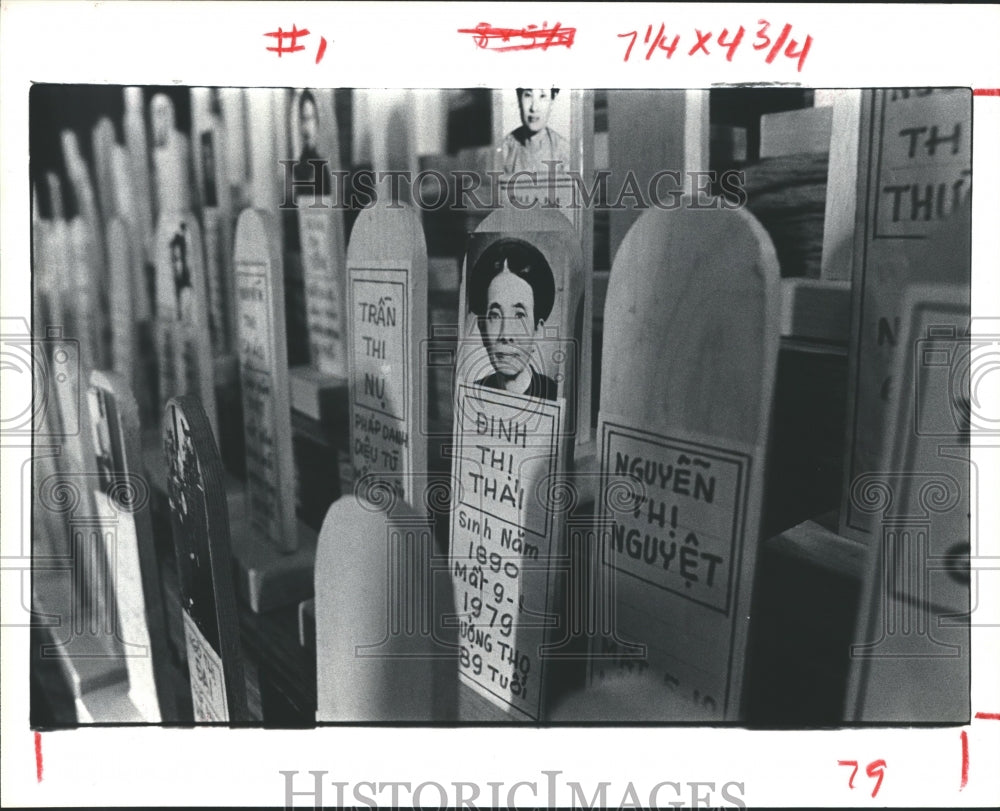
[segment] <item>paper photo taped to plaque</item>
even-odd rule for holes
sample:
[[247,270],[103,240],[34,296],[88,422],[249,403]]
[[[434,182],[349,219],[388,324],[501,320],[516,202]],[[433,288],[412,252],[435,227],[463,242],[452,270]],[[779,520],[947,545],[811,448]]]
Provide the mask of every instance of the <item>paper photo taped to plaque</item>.
[[123,455],[124,451],[120,444],[120,432],[118,428],[117,406],[106,390],[93,386],[88,389],[87,395],[89,399],[91,417],[90,421],[95,463],[98,475],[98,485],[101,491],[108,492],[119,476],[123,475],[126,468]]
[[[293,154],[295,159],[292,175],[295,182],[295,198],[308,193],[308,184],[313,184],[312,194],[319,198],[331,194],[331,161],[334,139],[330,128],[334,126],[332,110],[332,90],[301,89],[296,91],[291,109],[291,125]],[[314,202],[310,199],[307,204]]]
[[588,173],[593,139],[592,122],[587,122],[591,91],[550,88],[518,88],[493,91],[493,137],[494,149],[493,170],[500,173],[501,198],[509,204],[524,208],[533,206],[560,210],[572,223],[585,243],[586,211],[573,199],[576,195],[573,177]]
[[552,401],[561,395],[559,383],[565,375],[563,367],[571,355],[561,348],[558,323],[552,321],[553,314],[557,314],[555,274],[551,259],[556,253],[540,244],[547,235],[537,234],[538,240],[495,234],[476,234],[471,238],[468,256],[467,309],[465,339],[469,346],[457,380],[487,388]]
[[532,88],[521,87],[511,90],[496,91],[494,106],[495,121],[499,121],[498,140],[498,164],[495,168],[509,177],[518,172],[533,172],[543,175],[551,170],[560,175],[575,169],[571,146],[573,142],[573,126],[571,110],[572,92],[558,88]]

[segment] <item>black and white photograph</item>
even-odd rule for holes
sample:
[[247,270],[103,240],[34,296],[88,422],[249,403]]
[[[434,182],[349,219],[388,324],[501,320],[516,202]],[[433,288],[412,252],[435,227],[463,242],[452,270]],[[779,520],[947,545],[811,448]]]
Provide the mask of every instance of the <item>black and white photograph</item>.
[[[963,447],[971,423],[969,377],[943,374],[927,357],[969,354],[971,92],[944,88],[808,90],[749,89],[708,91],[702,127],[659,119],[615,121],[608,98],[633,92],[588,90],[609,163],[573,180],[585,188],[600,177],[646,190],[609,267],[572,261],[559,239],[580,242],[570,224],[554,212],[501,199],[495,231],[490,219],[463,236],[460,210],[450,223],[415,212],[433,263],[453,262],[454,325],[479,348],[475,361],[457,362],[455,382],[545,401],[595,399],[596,444],[587,444],[583,425],[569,440],[582,464],[561,463],[557,486],[572,490],[577,509],[550,517],[575,526],[588,514],[599,539],[595,548],[564,549],[573,564],[552,579],[564,598],[549,620],[562,628],[573,611],[603,611],[605,575],[623,603],[610,633],[580,632],[577,672],[563,661],[566,683],[545,690],[585,691],[606,679],[657,685],[663,701],[649,715],[605,720],[697,720],[688,710],[718,707],[720,722],[764,726],[963,721],[970,711],[968,629],[944,626],[917,643],[954,653],[916,664],[850,655],[849,640],[873,646],[914,644],[911,637],[868,639],[874,626],[924,606],[936,617],[969,612],[968,557],[969,469],[959,455],[935,460],[938,446]],[[260,680],[270,679],[291,642],[297,667],[280,704],[261,707],[260,726],[310,723],[318,676],[307,667],[317,641],[298,626],[298,607],[314,597],[311,573],[298,570],[289,581],[279,571],[262,578],[277,592],[263,601],[288,618],[252,642]],[[97,111],[122,124],[124,88],[38,85],[31,96],[33,119],[59,122],[31,132],[38,227],[44,235],[54,216],[43,179],[63,165],[53,136],[76,125],[84,135]],[[705,177],[718,173],[718,192],[705,184],[672,199],[642,165],[616,165],[615,139],[672,126],[707,139]],[[218,420],[247,422],[243,447],[221,446],[235,524],[269,493],[293,492],[277,480],[276,447],[257,415],[234,406]],[[379,330],[396,327],[405,300],[388,288],[353,297],[351,317],[371,333],[356,351],[373,371],[350,380],[378,401],[379,365],[399,366]],[[166,318],[192,324],[199,289],[192,284],[193,249],[186,220],[167,209],[158,216],[171,282]],[[352,432],[344,414],[321,421],[292,410],[282,431],[333,457]],[[295,95],[298,170],[329,171],[318,149],[317,105],[312,90]],[[562,144],[545,123],[559,94],[520,89],[522,125]],[[620,650],[661,650],[661,641],[693,630],[702,609],[726,618],[658,662]],[[190,96],[175,88],[169,107],[157,88],[146,88],[153,142],[165,108],[189,122]],[[594,322],[574,329],[583,302],[562,300],[586,265],[593,266]],[[800,593],[794,611],[763,584],[812,578],[826,600]],[[488,644],[491,625],[482,605],[455,657],[475,657]],[[592,389],[579,391],[577,338],[586,329],[593,339]],[[258,289],[243,282],[228,268],[236,312],[250,319]],[[492,422],[479,444],[492,449],[494,439],[517,443],[522,424]],[[447,428],[432,440],[426,473],[444,466],[452,436]],[[780,640],[798,635],[809,655],[774,666]],[[721,681],[709,671],[715,634],[729,641]],[[245,346],[243,364],[268,364],[278,348]],[[595,569],[591,592],[568,588],[574,567]],[[167,461],[149,453],[137,461],[156,484]],[[829,200],[855,208],[854,224],[824,214]],[[244,375],[246,409],[271,393]],[[421,370],[404,367],[417,400],[428,395]],[[77,319],[98,321],[105,336],[117,314],[106,310]],[[629,521],[609,500],[632,488]],[[922,507],[929,512],[918,530],[897,522]],[[823,691],[802,689],[818,666],[824,670]],[[899,567],[924,565],[940,561],[926,579]],[[948,696],[922,694],[943,677],[950,685]],[[427,341],[427,332],[396,337],[402,347]],[[664,586],[655,596],[631,587],[636,580]],[[391,470],[391,461],[376,459],[357,470]],[[432,606],[432,610],[468,620],[457,606]],[[240,273],[267,260],[244,253]],[[326,506],[354,493],[329,489]],[[296,482],[314,474],[299,458]],[[516,566],[519,555],[510,547],[501,566]],[[875,597],[884,582],[896,583],[883,602]],[[871,696],[888,679],[893,695]],[[454,504],[466,483],[452,481]],[[548,233],[553,216],[563,229]]]
[[512,94],[508,91],[503,94],[508,101],[516,97],[517,123],[508,130],[512,122],[508,103],[501,102],[504,112],[499,126],[508,132],[502,142],[502,170],[507,176],[518,172],[544,173],[551,171],[558,173],[568,172],[572,169],[569,135],[571,128],[568,97],[570,92],[563,93],[562,104],[556,103],[560,93],[560,88],[526,88],[518,87]]
[[[4,677],[24,680],[25,716],[4,743],[32,748],[29,776],[52,792],[67,750],[160,733],[222,752],[244,734],[256,744],[220,755],[220,769],[273,773],[271,804],[664,806],[782,804],[792,789],[773,782],[800,742],[828,784],[801,803],[914,803],[930,760],[952,764],[926,796],[963,805],[999,786],[982,758],[1000,749],[995,688],[996,642],[994,471],[997,347],[995,305],[981,291],[997,265],[990,216],[1000,104],[1000,74],[974,61],[975,87],[942,68],[904,80],[890,68],[832,83],[821,16],[797,18],[790,6],[743,15],[712,10],[674,27],[634,8],[604,30],[610,79],[560,67],[554,53],[579,61],[594,41],[564,33],[575,4],[557,22],[466,4],[447,12],[471,66],[388,81],[332,70],[348,61],[334,11],[318,5],[308,21],[265,3],[250,15],[269,79],[194,71],[151,81],[38,70],[24,92],[22,234],[4,195],[4,232],[24,241],[24,310],[4,308],[3,454],[25,514],[4,524],[4,559],[19,560],[22,618],[10,610],[19,648],[4,648]],[[387,111],[412,125],[410,167],[382,172],[363,143]],[[593,758],[660,745],[676,769],[618,761],[607,776],[572,765],[566,744]],[[727,70],[736,54],[752,81],[621,77],[680,65]],[[426,770],[433,748],[470,758],[466,784]],[[161,777],[176,768],[164,743],[150,767]],[[878,748],[900,729],[914,730],[907,748]],[[543,88],[504,86],[531,76],[548,80]],[[269,750],[271,739],[293,741],[285,757]],[[122,293],[156,291],[142,308]],[[22,403],[9,382],[34,381]],[[489,749],[509,733],[513,755]],[[164,801],[189,799],[180,785]]]

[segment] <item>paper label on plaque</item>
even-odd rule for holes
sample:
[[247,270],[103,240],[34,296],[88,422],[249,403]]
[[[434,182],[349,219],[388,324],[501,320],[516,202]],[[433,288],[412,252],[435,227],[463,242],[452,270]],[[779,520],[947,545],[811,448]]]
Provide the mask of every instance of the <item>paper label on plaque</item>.
[[182,612],[184,622],[185,640],[195,723],[209,723],[228,722],[229,716],[222,660],[207,641],[190,615],[186,610]]
[[920,244],[971,195],[971,93],[964,89],[901,89],[875,91],[870,103],[870,136],[863,139],[861,150],[867,176],[859,179],[859,205],[865,203],[864,231],[856,240],[852,283],[856,333],[851,339],[850,358],[853,396],[848,417],[849,432],[840,518],[840,533],[866,543],[875,533],[874,517],[860,507],[850,495],[858,478],[879,469],[888,431],[887,422],[896,402],[900,383],[893,375],[903,323],[909,314],[902,312],[902,291],[917,282],[970,283],[970,266],[965,263],[946,265],[924,263]]
[[542,653],[548,623],[550,563],[554,555],[555,526],[543,492],[556,475],[565,400],[546,401],[461,383],[457,400],[455,486],[451,518],[451,565],[460,641],[459,678],[492,702],[535,721],[540,718],[545,665]]
[[274,483],[278,474],[275,450],[278,418],[289,418],[275,413],[274,400],[273,352],[274,340],[270,295],[266,263],[243,260],[236,265],[236,281],[239,316],[240,361],[244,415],[249,518],[251,523],[264,537],[280,546],[284,543],[282,537],[282,509],[292,509],[294,505],[279,504],[279,493]]
[[702,437],[677,438],[627,427],[620,417],[601,415],[601,466],[600,525],[603,530],[601,561],[607,583],[612,578],[615,585],[602,593],[615,595],[615,630],[623,641],[646,645],[646,657],[624,656],[614,640],[604,639],[592,667],[597,679],[617,668],[651,670],[657,680],[706,711],[723,716],[734,697],[729,694],[736,626],[744,620],[733,610],[739,599],[753,455],[752,449],[721,446]]
[[971,190],[971,150],[970,95],[968,90],[891,90],[881,92],[881,106],[875,140],[878,150],[874,179],[878,202],[874,212],[873,239],[925,236],[933,223],[945,218],[966,199]]
[[408,500],[411,496],[407,482],[412,420],[409,408],[413,370],[409,368],[410,347],[408,271],[403,269],[370,269],[350,268],[350,304],[353,321],[351,368],[352,418],[352,446],[355,482],[373,472],[381,473],[401,497]]
[[330,212],[330,198],[324,197],[320,199],[324,207],[320,209],[311,208],[303,202],[299,204],[298,212],[304,281],[307,323],[312,364],[323,373],[341,377],[345,377],[344,330],[342,311],[342,281],[337,274],[341,271],[335,256],[335,235],[330,232],[337,224]]
[[629,486],[620,490],[629,497],[609,508],[607,499],[600,500],[605,518],[609,523],[611,536],[603,546],[603,563],[652,586],[728,615],[732,604],[732,589],[738,541],[742,533],[750,458],[711,446],[672,439],[607,421],[603,422],[601,483],[604,493],[623,483]]

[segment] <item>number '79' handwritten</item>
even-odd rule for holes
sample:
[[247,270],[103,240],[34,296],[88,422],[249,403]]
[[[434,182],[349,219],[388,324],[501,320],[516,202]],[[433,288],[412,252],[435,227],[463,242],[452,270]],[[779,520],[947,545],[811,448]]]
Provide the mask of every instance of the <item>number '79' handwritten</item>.
[[[876,783],[871,795],[873,799],[876,796],[882,783],[884,776],[884,772],[887,765],[885,759],[879,759],[868,764],[866,768],[866,773],[868,777],[876,779]],[[858,761],[838,760],[838,765],[853,767],[848,785],[850,789],[854,788],[853,782],[858,770]]]

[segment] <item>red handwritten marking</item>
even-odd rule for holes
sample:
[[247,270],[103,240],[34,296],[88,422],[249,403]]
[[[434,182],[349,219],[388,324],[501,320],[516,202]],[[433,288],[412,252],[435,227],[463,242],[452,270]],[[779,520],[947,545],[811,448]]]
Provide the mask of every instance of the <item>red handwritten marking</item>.
[[849,788],[852,789],[854,788],[853,781],[858,769],[858,761],[852,761],[838,760],[838,765],[845,766],[852,766],[853,770],[851,775],[849,779]]
[[[277,47],[266,47],[268,51],[276,52],[280,58],[285,53],[290,53],[304,50],[306,46],[297,44],[297,38],[306,36],[310,33],[308,29],[298,30],[294,23],[291,32],[285,32],[280,26],[276,32],[265,33],[264,36],[273,37],[277,39]],[[284,46],[284,40],[289,37],[292,43],[288,46]]]
[[[1000,720],[1000,713],[994,713],[978,712],[974,715],[976,719],[987,720]],[[991,95],[1000,95],[1000,90],[995,90],[991,92]]]
[[702,33],[700,29],[695,29],[695,35],[698,41],[691,49],[687,55],[694,55],[696,51],[701,50],[707,55],[711,55],[704,43],[711,41],[712,33],[711,31],[704,35]]
[[35,750],[36,768],[37,782],[41,783],[43,776],[43,764],[41,738],[41,734],[37,730],[34,734],[34,742]]
[[766,64],[771,64],[780,52],[791,32],[791,24],[787,24],[783,27],[782,31],[765,60]]
[[960,734],[962,747],[961,778],[960,791],[966,787],[968,781],[969,761],[969,750],[967,732],[963,729]]
[[324,36],[320,38],[320,44],[315,61],[316,65],[320,62],[323,57],[327,46],[327,42]]
[[530,25],[520,29],[494,27],[485,22],[479,24],[473,29],[457,29],[458,33],[472,35],[477,48],[500,52],[537,49],[546,50],[551,46],[563,46],[570,48],[574,42],[576,29],[571,27],[563,27],[558,22],[550,28],[544,22],[542,26]]
[[[754,51],[768,50],[765,62],[771,65],[781,55],[796,61],[797,71],[802,71],[813,40],[812,35],[806,35],[801,43],[791,36],[793,29],[791,24],[784,24],[778,37],[773,40],[768,34],[771,22],[760,18],[755,40],[752,44]],[[650,46],[645,55],[645,60],[649,62],[658,49],[664,51],[668,60],[672,57],[681,39],[681,34],[675,34],[671,44],[667,45],[664,23],[660,23],[658,34],[653,38],[654,24],[648,24],[643,42]],[[691,43],[685,54],[689,57],[712,56],[708,45],[713,43],[713,31],[704,32],[694,27],[690,37],[685,34],[685,43]],[[730,29],[725,27],[714,41],[725,51],[727,61],[732,62],[746,31],[741,25],[730,40]],[[617,33],[619,39],[630,39],[622,61],[629,62],[640,33],[635,30],[625,33]]]
[[884,773],[887,764],[883,758],[870,763],[867,767],[866,772],[867,776],[873,778],[877,776],[877,781],[871,795],[873,799],[877,794],[883,781]]
[[1000,96],[1000,88],[981,88],[977,89],[973,89],[973,96]]

